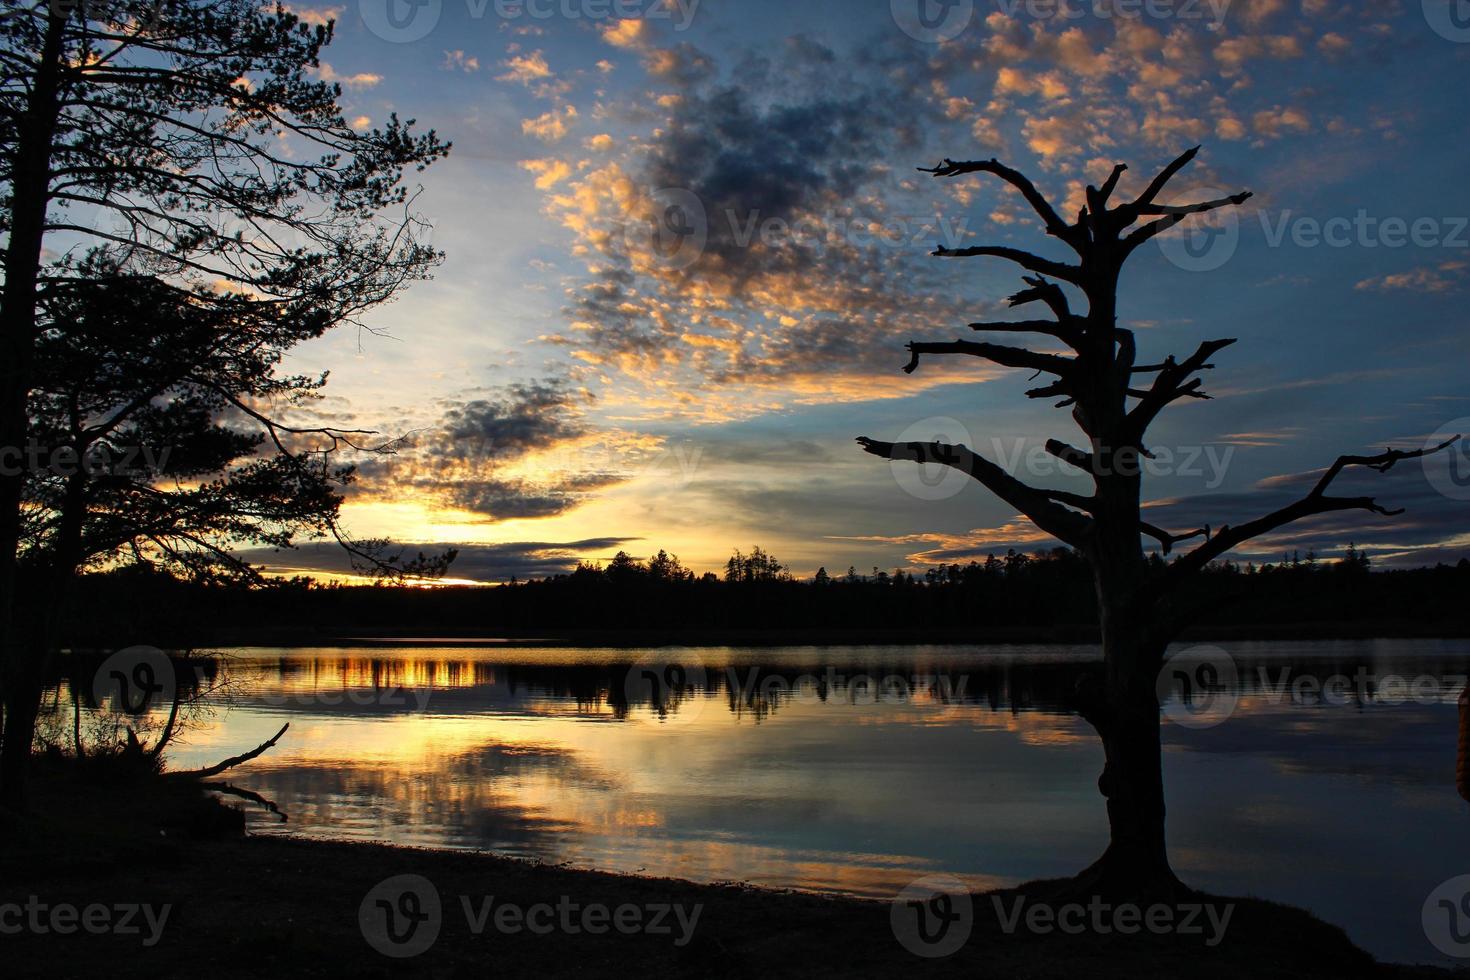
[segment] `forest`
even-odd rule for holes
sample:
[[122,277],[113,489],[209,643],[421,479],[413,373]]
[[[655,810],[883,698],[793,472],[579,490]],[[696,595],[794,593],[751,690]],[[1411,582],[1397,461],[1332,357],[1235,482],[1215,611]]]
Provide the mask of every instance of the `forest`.
[[[588,631],[656,632],[671,642],[708,641],[713,633],[790,635],[815,641],[861,642],[865,633],[879,641],[895,635],[951,640],[1086,640],[1094,634],[1097,613],[1090,571],[1084,559],[1069,549],[987,556],[986,561],[935,566],[922,572],[820,568],[812,577],[798,577],[762,547],[733,552],[722,574],[695,574],[665,550],[644,561],[623,553],[602,564],[584,562],[568,574],[491,586],[330,585],[296,578],[257,588],[190,582],[136,567],[81,577],[75,594],[76,614],[67,617],[67,642],[83,648],[119,636],[162,645],[190,636],[231,642],[294,635],[303,641],[401,634],[405,623],[414,636],[532,636],[549,640],[587,638]],[[1375,570],[1366,554],[1352,547],[1340,558],[1294,553],[1273,564],[1218,562],[1205,571],[1200,587],[1212,604],[1194,633],[1244,636],[1465,635],[1463,597],[1470,589],[1470,562],[1413,569]],[[1167,566],[1156,556],[1149,563],[1155,575]],[[216,624],[234,624],[223,635]]]

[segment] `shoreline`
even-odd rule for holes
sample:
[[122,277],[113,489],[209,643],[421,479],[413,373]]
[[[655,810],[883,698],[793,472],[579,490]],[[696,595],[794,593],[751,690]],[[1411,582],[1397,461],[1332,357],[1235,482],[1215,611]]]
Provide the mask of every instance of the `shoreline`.
[[[77,971],[155,977],[186,969],[226,977],[278,972],[314,976],[478,975],[625,976],[634,969],[646,977],[713,975],[845,976],[938,975],[1149,977],[1451,977],[1455,973],[1435,967],[1377,963],[1335,927],[1299,909],[1258,899],[1199,895],[1189,900],[1230,908],[1230,925],[1211,946],[1208,935],[1033,932],[1005,928],[1003,910],[1044,903],[1061,882],[1032,882],[1015,888],[973,894],[966,941],[951,955],[925,959],[907,948],[892,925],[892,902],[732,884],[708,884],[540,864],[488,853],[276,836],[197,840],[174,834],[155,842],[114,842],[107,857],[77,852],[52,860],[6,855],[0,903],[36,899],[48,903],[137,902],[170,907],[170,916],[152,947],[115,935],[67,935],[63,954],[59,937],[29,934],[5,937],[6,960],[16,976],[47,973],[61,955]],[[433,943],[413,957],[384,956],[366,935],[360,915],[381,883],[407,875],[430,882],[440,910]],[[658,933],[589,932],[586,919],[565,919],[547,935],[481,917],[487,901],[502,906],[680,908],[684,927]],[[239,926],[249,922],[255,938],[241,940]]]
[[[907,902],[567,867],[479,851],[246,833],[243,808],[197,786],[142,773],[107,760],[41,765],[32,781],[29,814],[0,811],[0,946],[8,977],[61,975],[139,977],[208,975],[213,979],[262,976],[594,977],[789,976],[810,978],[902,975],[1099,978],[1105,980],[1376,977],[1406,980],[1468,976],[1439,966],[1379,963],[1338,928],[1303,909],[1258,898],[1189,893],[1172,898],[1177,928],[1123,930],[1125,903],[1079,930],[1061,930],[1066,907],[1084,907],[1072,879],[1035,881],[999,890],[955,894],[946,909],[959,940],[941,951],[918,940]],[[12,925],[32,906],[73,911],[133,908],[140,929],[47,929]],[[406,956],[378,924],[389,907],[417,914],[436,908],[429,940]],[[614,914],[648,925],[628,931],[604,928]],[[670,929],[653,929],[657,906],[684,915],[661,913]],[[526,928],[552,914],[558,914],[549,932]],[[1051,910],[1052,919],[1031,920],[1037,906]],[[559,917],[563,907],[579,910],[573,919]]]
[[[1096,626],[1059,625],[1052,627],[991,627],[984,629],[682,629],[658,630],[600,629],[517,631],[410,628],[372,631],[370,635],[353,635],[349,628],[305,630],[295,628],[233,629],[149,636],[148,643],[168,649],[192,649],[237,646],[284,648],[328,647],[337,648],[406,647],[523,648],[758,647],[815,646],[989,646],[1045,644],[1083,645],[1099,643]],[[1470,621],[1449,623],[1391,620],[1367,623],[1244,624],[1192,628],[1174,643],[1404,639],[1470,639]],[[94,639],[91,643],[72,642],[71,650],[111,649]]]

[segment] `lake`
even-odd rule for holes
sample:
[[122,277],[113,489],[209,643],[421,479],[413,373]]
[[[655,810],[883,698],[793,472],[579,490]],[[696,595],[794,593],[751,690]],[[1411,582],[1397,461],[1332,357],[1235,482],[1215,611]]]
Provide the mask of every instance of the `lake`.
[[[1104,802],[1095,789],[1103,754],[1091,728],[1066,707],[1076,676],[1097,656],[1092,648],[1067,646],[580,649],[448,646],[422,641],[411,647],[216,650],[228,660],[206,683],[219,689],[167,754],[173,768],[199,767],[252,748],[289,721],[291,730],[271,752],[231,772],[230,781],[279,803],[288,820],[251,806],[250,831],[489,851],[573,866],[889,898],[918,876],[947,871],[981,889],[1076,873],[1102,852],[1107,835]],[[1171,683],[1163,734],[1171,852],[1181,878],[1212,893],[1259,896],[1308,908],[1383,959],[1440,962],[1420,923],[1425,899],[1443,880],[1470,872],[1470,806],[1455,791],[1457,698],[1470,668],[1468,641],[1232,642],[1203,649]]]

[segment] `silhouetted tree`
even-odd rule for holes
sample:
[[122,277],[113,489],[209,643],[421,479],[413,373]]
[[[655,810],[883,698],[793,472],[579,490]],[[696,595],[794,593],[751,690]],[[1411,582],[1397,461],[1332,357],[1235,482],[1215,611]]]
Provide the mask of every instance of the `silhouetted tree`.
[[[970,324],[981,333],[1039,334],[1070,347],[1071,354],[1043,352],[985,341],[913,342],[907,372],[915,371],[923,355],[962,354],[1056,379],[1027,393],[1032,398],[1058,398],[1088,440],[1085,450],[1051,439],[1046,451],[1091,475],[1095,490],[1088,495],[1031,486],[964,446],[914,442],[898,444],[860,437],[863,450],[886,459],[943,464],[967,473],[1046,532],[1084,554],[1093,570],[1105,667],[1101,684],[1085,679],[1079,684],[1078,709],[1100,733],[1107,758],[1098,786],[1107,800],[1111,835],[1108,850],[1076,883],[1085,894],[1169,897],[1182,890],[1167,857],[1157,681],[1168,643],[1196,611],[1192,603],[1180,601],[1181,586],[1215,560],[1253,538],[1309,516],[1350,509],[1392,514],[1370,498],[1330,496],[1326,491],[1345,467],[1363,466],[1382,471],[1428,450],[1339,457],[1304,498],[1263,517],[1211,533],[1208,527],[1178,535],[1144,521],[1141,514],[1141,459],[1147,457],[1146,431],[1164,408],[1183,398],[1205,398],[1198,375],[1233,339],[1210,340],[1182,360],[1172,356],[1153,364],[1137,364],[1135,336],[1115,322],[1117,285],[1124,262],[1142,245],[1191,216],[1244,202],[1250,192],[1179,207],[1158,202],[1166,185],[1198,153],[1196,146],[1165,167],[1134,201],[1108,204],[1126,167],[1119,163],[1101,187],[1090,186],[1076,222],[1066,223],[1027,177],[995,160],[944,163],[926,171],[943,178],[981,172],[997,176],[1019,191],[1041,219],[1047,233],[1070,247],[1077,262],[1054,261],[1007,245],[936,250],[944,257],[986,256],[1008,259],[1034,275],[1023,277],[1028,288],[1010,297],[1011,306],[1041,303],[1055,318]],[[1155,574],[1150,574],[1142,537],[1157,538],[1166,553],[1181,542],[1201,537],[1205,541]],[[1067,292],[1052,279],[1074,286],[1087,300],[1087,312],[1073,312]]]
[[[314,73],[332,28],[306,25],[282,8],[262,10],[257,0],[108,0],[9,3],[0,24],[0,231],[6,235],[0,293],[0,448],[24,446],[28,435],[28,393],[34,385],[42,297],[49,289],[86,276],[93,249],[104,248],[117,269],[156,277],[188,296],[203,284],[279,307],[280,317],[328,315],[329,324],[348,322],[428,272],[439,253],[420,242],[402,178],[405,168],[423,168],[449,149],[432,132],[418,137],[394,116],[384,127],[360,132],[344,120],[339,87]],[[0,474],[0,665],[7,730],[0,765],[0,799],[17,805],[28,744],[25,703],[34,684],[35,665],[16,655],[12,621],[25,475],[10,467]]]
[[330,321],[325,316],[281,318],[281,308],[201,288],[185,299],[177,288],[152,278],[115,275],[103,266],[94,277],[54,285],[43,297],[29,411],[29,440],[53,465],[27,468],[19,562],[23,575],[16,626],[30,671],[20,673],[6,731],[22,745],[30,707],[40,698],[39,683],[74,576],[80,568],[146,564],[201,581],[264,582],[261,572],[236,553],[243,546],[291,548],[298,538],[333,538],[346,548],[359,571],[438,576],[454,555],[402,563],[384,541],[353,541],[339,526],[338,513],[354,468],[336,457],[340,448],[389,453],[392,445],[368,443],[371,433],[325,427],[293,428],[272,418],[273,406],[300,405],[317,397],[326,377],[279,375],[275,368],[292,345],[319,335]]
[[736,549],[726,564],[726,582],[737,583],[770,582],[789,579],[789,570],[774,557],[756,545],[748,556]]

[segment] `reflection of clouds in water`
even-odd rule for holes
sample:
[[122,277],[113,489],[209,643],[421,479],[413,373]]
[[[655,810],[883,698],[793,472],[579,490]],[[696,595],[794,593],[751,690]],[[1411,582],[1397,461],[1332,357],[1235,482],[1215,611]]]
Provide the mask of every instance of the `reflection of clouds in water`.
[[1228,722],[1206,732],[1192,733],[1165,726],[1165,748],[1212,755],[1247,755],[1266,759],[1283,774],[1331,773],[1404,785],[1443,786],[1453,775],[1456,755],[1457,711],[1455,705],[1290,706],[1274,701],[1249,705],[1244,701]]
[[[1072,686],[1093,655],[1087,647],[880,648],[698,650],[707,671],[703,710],[675,725],[660,721],[653,704],[627,700],[626,671],[646,650],[322,650],[240,656],[230,668],[253,679],[230,708],[169,753],[174,767],[206,764],[256,745],[289,719],[291,733],[273,752],[233,773],[231,781],[275,799],[292,815],[287,825],[255,821],[260,830],[470,848],[607,869],[884,896],[921,874],[956,872],[984,887],[1076,873],[1106,845],[1106,811],[1095,787],[1103,753],[1090,727],[1067,707]],[[1455,706],[1386,703],[1369,690],[1362,705],[1305,705],[1276,697],[1254,668],[1322,679],[1338,674],[1445,675],[1466,669],[1465,644],[1434,641],[1228,644],[1246,690],[1233,717],[1211,730],[1163,726],[1172,855],[1189,883],[1223,894],[1258,894],[1311,908],[1381,955],[1410,960],[1420,955],[1417,920],[1395,918],[1400,904],[1414,913],[1448,861],[1470,865],[1463,834],[1465,805],[1454,792]],[[949,676],[949,697],[851,698],[853,677]],[[357,694],[404,689],[429,693],[424,711],[363,696],[323,702],[346,687]],[[806,678],[822,677],[831,665],[844,681],[825,683],[825,700]],[[776,689],[747,691],[752,667]],[[1415,832],[1389,834],[1409,809]]]
[[549,776],[553,781],[607,793],[614,788],[605,775],[585,770],[572,753],[558,748],[489,744],[424,760],[415,766],[363,765],[344,759],[250,771],[249,784],[284,807],[292,818],[286,826],[257,820],[255,831],[283,830],[430,845],[487,848],[534,856],[550,856],[566,836],[582,830],[575,822],[539,803],[518,798],[517,787]]
[[[622,677],[627,656],[567,666],[480,661],[402,665],[337,653],[305,663],[257,662],[259,682],[251,698],[236,700],[236,722],[262,711],[293,716],[297,738],[244,780],[293,814],[288,830],[392,839],[407,843],[489,848],[530,857],[709,879],[752,879],[775,885],[882,895],[907,882],[915,870],[953,869],[948,842],[977,822],[998,832],[1021,823],[1076,845],[1058,848],[1054,840],[982,849],[999,857],[983,870],[996,882],[1019,880],[1030,862],[1060,875],[1101,846],[1101,825],[1079,816],[1075,797],[1093,800],[1094,752],[1039,757],[1018,773],[1009,760],[1017,732],[1027,744],[1088,742],[1080,719],[1030,710],[1035,703],[1058,703],[1078,658],[1027,665],[1010,656],[911,658],[857,650],[833,672],[809,650],[767,652],[756,672],[713,670],[704,695],[724,710],[701,712],[694,724],[663,725],[648,705],[626,705]],[[355,697],[329,706],[277,695],[328,691],[334,678],[359,690],[435,684],[427,713],[418,716]],[[862,678],[932,677],[973,664],[952,686],[920,686],[898,698],[876,697]],[[770,699],[741,688],[752,676],[779,682]],[[731,737],[732,726],[769,733],[753,742]],[[923,798],[930,806],[916,815],[911,801]]]

